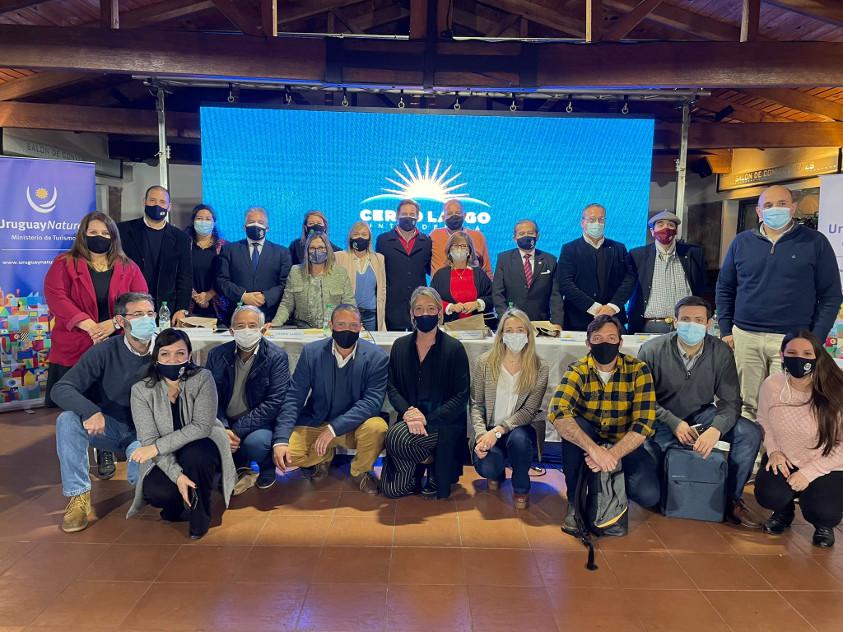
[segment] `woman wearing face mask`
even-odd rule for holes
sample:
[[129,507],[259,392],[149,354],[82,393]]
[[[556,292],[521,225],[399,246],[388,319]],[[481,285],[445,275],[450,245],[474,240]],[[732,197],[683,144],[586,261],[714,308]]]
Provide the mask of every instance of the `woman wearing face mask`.
[[505,478],[507,460],[512,468],[513,501],[517,510],[528,508],[530,484],[529,471],[538,443],[543,441],[546,422],[541,407],[548,381],[549,367],[536,354],[534,330],[526,313],[517,309],[510,309],[503,315],[491,350],[479,357],[472,372],[471,389],[471,421],[469,446],[473,449],[473,461],[477,472],[487,480],[487,486],[490,491],[497,491]]
[[[302,235],[291,242],[289,249],[293,265],[298,265],[303,263],[307,260],[305,254],[306,250],[305,245],[308,238],[312,233],[327,235],[328,231],[328,222],[326,217],[321,211],[311,210],[305,213],[302,224]],[[335,252],[342,251],[341,247],[331,243],[331,247]]]
[[459,480],[467,447],[465,442],[469,391],[469,367],[466,352],[459,341],[437,329],[442,322],[442,299],[433,288],[417,287],[410,297],[410,316],[415,332],[397,339],[391,348],[387,391],[388,397],[398,416],[397,422],[390,426],[385,438],[386,455],[380,481],[381,492],[387,497],[394,498],[419,493],[426,498],[448,498],[452,484]]
[[325,233],[312,232],[305,242],[307,258],[304,263],[293,266],[287,280],[283,296],[272,325],[279,328],[291,318],[304,328],[321,328],[329,320],[333,306],[345,303],[355,304],[354,294],[348,275],[344,269],[335,265],[335,254]]
[[147,284],[139,267],[123,253],[118,229],[111,218],[101,212],[93,212],[83,217],[71,248],[54,260],[45,278],[44,289],[46,301],[55,322],[52,332],[47,381],[47,405],[51,407],[50,389],[79,359],[87,349],[112,335],[116,328],[113,309],[116,298],[127,292],[148,292]]
[[221,474],[223,495],[227,507],[235,482],[235,469],[231,454],[229,439],[221,422],[217,420],[217,393],[213,378],[209,371],[193,364],[190,360],[192,350],[189,338],[182,330],[166,329],[157,336],[147,377],[133,386],[131,396],[132,416],[141,446],[132,453],[130,460],[141,464],[138,484],[127,518],[137,514],[146,503],[161,509],[161,519],[168,521],[189,521],[189,538],[200,539],[209,530],[212,486],[217,475]]
[[367,331],[386,331],[385,318],[386,282],[384,258],[382,254],[373,252],[371,230],[366,222],[358,221],[352,227],[348,237],[348,249],[336,253],[336,263],[347,271],[355,297],[357,306],[360,312],[363,326]]
[[834,530],[843,516],[843,456],[841,418],[843,411],[843,374],[810,331],[800,331],[785,336],[780,347],[785,373],[769,375],[760,389],[757,419],[765,431],[764,443],[766,452],[756,478],[755,495],[760,505],[774,512],[763,526],[764,532],[779,535],[790,526],[795,516],[794,500],[798,497],[803,517],[814,526],[813,545],[820,547],[832,547],[835,541]]
[[192,250],[193,286],[191,296],[190,311],[192,315],[223,319],[227,311],[227,302],[224,296],[218,294],[214,286],[219,272],[219,261],[218,256],[222,248],[227,242],[220,237],[217,229],[215,212],[209,205],[199,204],[193,208],[191,225],[185,230],[191,238]]
[[445,323],[477,314],[484,314],[487,310],[487,306],[492,307],[492,284],[482,267],[474,265],[476,258],[471,238],[463,232],[455,232],[449,239],[446,249],[448,264],[434,274],[430,285],[442,296]]

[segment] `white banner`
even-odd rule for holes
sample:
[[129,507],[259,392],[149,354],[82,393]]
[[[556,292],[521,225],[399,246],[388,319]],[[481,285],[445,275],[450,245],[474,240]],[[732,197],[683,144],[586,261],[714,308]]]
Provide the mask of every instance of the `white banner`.
[[[843,280],[843,175],[820,176],[820,205],[818,221],[818,228],[829,240],[836,254],[838,270]],[[828,347],[830,352],[836,358],[843,358],[843,308],[841,308],[836,322],[829,336]]]

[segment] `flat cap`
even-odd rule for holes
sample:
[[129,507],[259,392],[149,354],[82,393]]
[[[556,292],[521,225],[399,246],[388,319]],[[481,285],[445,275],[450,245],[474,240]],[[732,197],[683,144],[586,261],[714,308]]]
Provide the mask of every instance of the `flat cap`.
[[648,220],[648,227],[652,229],[657,221],[664,220],[674,222],[678,227],[681,223],[680,218],[672,212],[668,210],[663,210],[651,216]]

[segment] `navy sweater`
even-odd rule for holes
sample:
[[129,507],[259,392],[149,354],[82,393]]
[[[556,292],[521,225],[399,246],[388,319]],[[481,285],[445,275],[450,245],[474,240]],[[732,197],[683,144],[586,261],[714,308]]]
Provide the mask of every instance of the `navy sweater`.
[[775,245],[757,230],[743,232],[737,235],[730,246],[722,265],[716,288],[716,299],[721,336],[732,335],[733,324],[743,330],[755,332],[786,333],[801,328],[809,328],[821,341],[825,339],[834,322],[843,297],[835,253],[826,237],[815,230],[798,225],[781,237]]

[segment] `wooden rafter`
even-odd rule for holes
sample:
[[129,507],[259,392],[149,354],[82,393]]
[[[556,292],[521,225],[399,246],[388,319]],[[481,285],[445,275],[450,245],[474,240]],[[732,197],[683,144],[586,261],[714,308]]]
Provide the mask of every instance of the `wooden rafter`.
[[237,28],[247,35],[257,36],[262,34],[262,30],[261,25],[262,21],[260,15],[252,9],[251,5],[238,0],[213,0],[213,3],[220,12]]
[[26,98],[39,93],[60,88],[75,83],[92,78],[92,74],[69,71],[51,71],[37,73],[12,81],[0,84],[0,101],[6,101]]
[[654,10],[665,0],[641,0],[633,9],[620,17],[616,21],[609,29],[605,31],[603,39],[606,41],[618,41],[623,39],[631,32]]
[[731,113],[727,115],[728,118],[748,123],[775,122],[789,122],[792,120],[733,102],[734,101],[726,99],[713,95],[697,100],[696,105],[700,108],[716,114],[725,110],[731,107]]
[[[663,3],[648,14],[646,19],[683,32],[690,33],[714,40],[733,41],[739,41],[740,29],[727,23],[695,13],[686,9]],[[604,0],[604,4],[608,7],[627,12],[633,10],[637,4],[636,0]]]
[[523,16],[527,20],[556,30],[567,35],[579,38],[584,38],[586,29],[584,20],[578,19],[529,0],[477,0],[482,4],[509,13]]
[[101,26],[104,28],[117,29],[120,27],[119,0],[100,0],[100,4]]
[[741,42],[758,40],[759,32],[760,14],[761,0],[743,0],[742,9],[742,15],[740,37]]
[[0,14],[6,13],[18,10],[32,7],[36,5],[45,3],[48,0],[0,0]]
[[754,89],[741,89],[741,91],[752,96],[769,100],[790,108],[819,116],[830,121],[843,121],[843,104],[831,101],[797,90],[790,89],[770,88],[762,89],[756,88]]
[[585,0],[585,22],[586,28],[585,37],[585,41],[589,43],[601,41],[603,32],[603,0]]
[[843,26],[843,6],[839,0],[766,0],[768,3],[779,7],[802,15],[819,19],[839,26]]
[[278,35],[278,5],[277,0],[261,0],[261,27],[264,35],[268,37],[274,37]]

